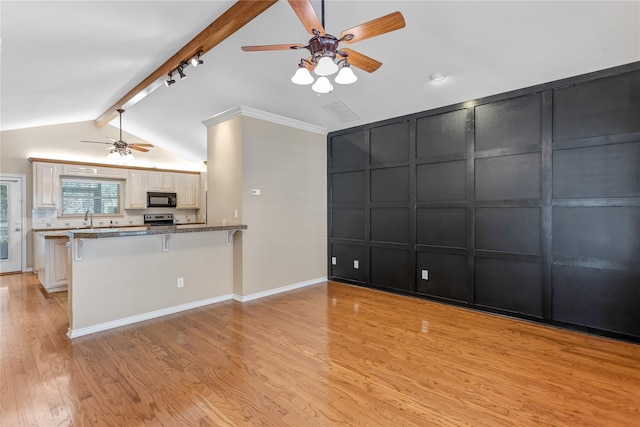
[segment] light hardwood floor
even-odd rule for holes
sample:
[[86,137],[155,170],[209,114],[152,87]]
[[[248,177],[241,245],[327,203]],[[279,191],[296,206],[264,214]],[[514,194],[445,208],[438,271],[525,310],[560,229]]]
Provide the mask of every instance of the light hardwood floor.
[[66,338],[67,320],[65,294],[47,295],[31,273],[0,277],[0,426],[349,426],[640,426],[640,346],[546,327],[434,303],[336,283],[322,284],[242,304],[230,301],[73,340]]

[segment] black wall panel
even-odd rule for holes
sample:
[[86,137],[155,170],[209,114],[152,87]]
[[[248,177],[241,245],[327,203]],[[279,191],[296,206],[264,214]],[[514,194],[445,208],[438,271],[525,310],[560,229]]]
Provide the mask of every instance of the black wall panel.
[[476,189],[476,200],[510,200],[539,199],[541,192],[540,153],[535,153],[517,155],[476,159],[475,169]]
[[599,136],[640,132],[640,71],[634,71],[561,88],[555,90],[553,96],[553,140],[558,141]]
[[476,208],[476,227],[475,246],[479,249],[508,252],[535,254],[540,254],[541,230],[541,217],[539,208]]
[[376,169],[371,170],[371,202],[409,202],[409,167],[401,166],[403,167],[396,167]]
[[[425,252],[417,252],[417,292],[419,293],[451,299],[463,302],[472,301],[472,297],[467,286],[467,263],[466,256]],[[428,270],[428,280],[422,279],[422,270]]]
[[371,129],[370,138],[370,160],[371,164],[383,163],[404,162],[408,161],[410,156],[409,149],[409,122],[407,121]]
[[[640,178],[640,62],[573,78],[331,133],[328,138],[329,254],[337,264],[329,263],[330,278],[353,282],[513,315],[640,341]],[[422,269],[429,272],[428,280],[422,279]]]
[[466,180],[466,161],[452,161],[439,163],[421,164],[416,166],[417,188],[416,193],[417,201],[458,201],[467,199]]
[[371,283],[378,286],[408,291],[412,290],[412,274],[410,260],[410,250],[371,247]]
[[404,243],[409,243],[410,237],[410,210],[407,208],[371,208],[371,240],[379,242]]
[[559,150],[555,151],[553,157],[553,198],[559,198],[627,197],[634,196],[640,196],[640,142],[634,142]]
[[640,271],[617,271],[601,269],[580,268],[567,266],[553,266],[553,307],[554,319],[559,321],[612,331],[628,334],[636,334],[640,329],[640,312],[638,306],[640,299]]
[[358,171],[354,172],[334,173],[331,178],[332,184],[331,190],[332,200],[333,203],[363,203],[365,200],[365,173],[362,171]]
[[335,238],[350,239],[364,240],[365,226],[364,209],[350,208],[337,208],[333,210],[332,227],[332,235]]
[[532,95],[524,96],[478,106],[475,110],[475,151],[495,149],[519,147],[541,143],[541,95],[537,93]]
[[466,151],[466,127],[467,111],[465,109],[417,119],[416,124],[417,128],[416,155],[418,158],[456,154],[464,154]]
[[[365,282],[367,270],[365,248],[364,246],[335,243],[331,245],[331,257],[336,259],[336,263],[331,265],[331,276],[334,277],[354,281]],[[359,264],[358,268],[354,268],[353,260],[357,260]]]
[[640,252],[640,207],[554,207],[553,212],[553,257],[615,260],[638,263]]
[[416,244],[449,247],[455,247],[462,248],[466,247],[467,236],[466,232],[467,212],[467,208],[419,208],[416,212]]
[[510,260],[480,258],[476,258],[475,267],[475,289],[476,303],[482,305],[538,317],[542,317],[542,281],[540,265],[535,263]]
[[355,132],[337,136],[331,139],[331,164],[333,169],[341,169],[362,168],[368,161],[367,151],[365,147],[365,135],[363,131]]

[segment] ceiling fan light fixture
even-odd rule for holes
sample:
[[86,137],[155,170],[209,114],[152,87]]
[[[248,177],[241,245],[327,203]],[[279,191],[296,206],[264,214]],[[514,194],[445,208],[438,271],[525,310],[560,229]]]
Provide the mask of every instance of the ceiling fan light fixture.
[[326,76],[331,75],[337,72],[339,68],[330,56],[322,56],[318,62],[314,70],[314,73],[319,76]]
[[294,84],[303,85],[308,85],[313,83],[314,79],[308,69],[303,65],[297,69],[296,73],[292,76],[291,80]]
[[111,148],[107,156],[107,159],[111,160],[115,160],[119,158],[120,156],[120,155],[115,148]]
[[313,84],[312,88],[316,93],[323,94],[329,93],[333,90],[333,86],[331,84],[329,80],[326,76],[322,76],[317,79],[317,81]]
[[359,79],[348,64],[345,64],[340,70],[338,74],[335,79],[336,83],[344,85],[351,84],[357,81]]

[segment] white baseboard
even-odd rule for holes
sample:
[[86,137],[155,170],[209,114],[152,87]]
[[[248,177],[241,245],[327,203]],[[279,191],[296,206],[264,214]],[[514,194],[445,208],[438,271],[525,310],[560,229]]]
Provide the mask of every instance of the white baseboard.
[[70,339],[114,328],[123,326],[172,314],[196,308],[232,299],[232,294],[227,294],[221,296],[170,307],[120,319],[99,324],[83,328],[73,329],[69,328],[67,335]]
[[319,283],[325,281],[327,281],[327,277],[321,277],[306,281],[280,287],[252,294],[242,296],[244,295],[233,294],[233,299],[240,302],[246,302],[257,299],[301,288]]
[[241,302],[246,302],[261,298],[297,289],[327,281],[327,276],[280,287],[248,295],[244,296],[235,294],[228,294],[217,297],[171,307],[111,321],[83,328],[73,329],[69,328],[67,335],[71,339],[90,334],[143,321],[152,319],[196,308],[225,301],[232,299]]

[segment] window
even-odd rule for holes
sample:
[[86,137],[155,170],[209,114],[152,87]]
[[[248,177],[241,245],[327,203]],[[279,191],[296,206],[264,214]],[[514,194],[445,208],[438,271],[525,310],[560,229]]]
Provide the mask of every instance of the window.
[[96,214],[120,214],[120,210],[121,190],[122,186],[121,181],[111,180],[83,179],[75,178],[62,178],[62,216],[84,215],[88,210]]

